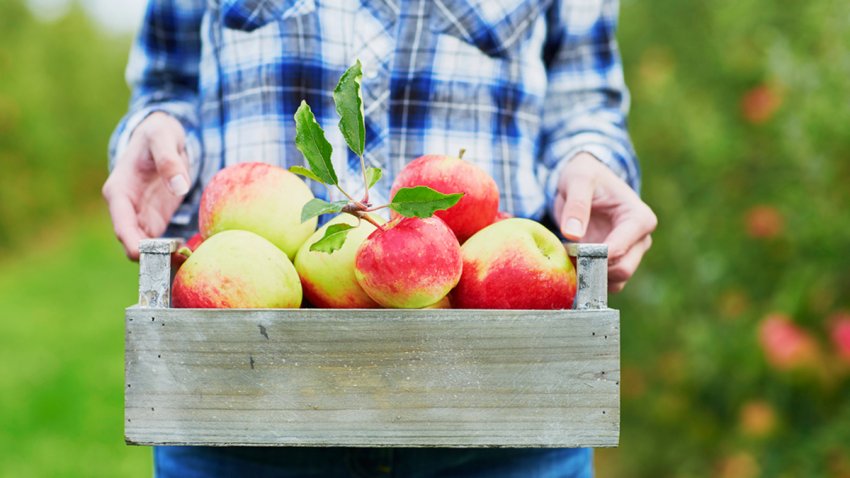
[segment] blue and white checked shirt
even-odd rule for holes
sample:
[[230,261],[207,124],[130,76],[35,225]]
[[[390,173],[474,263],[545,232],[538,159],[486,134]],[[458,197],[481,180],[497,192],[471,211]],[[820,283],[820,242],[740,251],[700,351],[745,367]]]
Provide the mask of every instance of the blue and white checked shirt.
[[[172,221],[177,224],[188,223],[197,207],[201,189],[221,167],[239,162],[261,161],[288,167],[305,161],[295,146],[294,112],[304,98],[311,106],[334,148],[333,161],[347,191],[358,195],[363,191],[358,158],[349,151],[339,130],[331,93],[342,73],[359,57],[365,68],[362,86],[366,117],[366,162],[384,169],[385,177],[371,194],[376,203],[386,200],[393,177],[406,163],[423,154],[456,154],[462,147],[468,151],[464,159],[475,162],[493,176],[501,191],[500,208],[522,217],[541,218],[553,203],[560,166],[580,151],[590,152],[637,190],[640,174],[625,123],[628,100],[615,38],[618,0],[150,0],[143,25],[132,50],[126,76],[133,90],[130,109],[114,133],[110,147],[111,166],[123,150],[134,127],[153,111],[164,111],[180,119],[186,130],[193,190]],[[317,197],[337,199],[323,185],[312,185]]]

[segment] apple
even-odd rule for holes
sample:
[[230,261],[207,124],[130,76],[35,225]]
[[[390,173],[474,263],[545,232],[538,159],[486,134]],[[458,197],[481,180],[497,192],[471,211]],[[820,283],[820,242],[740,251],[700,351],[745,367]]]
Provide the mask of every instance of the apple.
[[203,242],[178,271],[173,282],[172,297],[172,306],[176,308],[299,308],[302,300],[302,288],[297,272],[285,253],[263,237],[248,231],[232,230],[218,233]]
[[406,165],[397,176],[392,186],[390,198],[400,189],[405,187],[426,186],[445,194],[464,193],[464,197],[452,208],[435,212],[436,216],[444,220],[457,237],[461,244],[478,231],[492,223],[497,216],[499,201],[499,193],[496,183],[490,175],[478,166],[462,159],[463,151],[458,157],[435,155],[426,155],[418,158]]
[[537,222],[527,219],[511,218],[499,221],[483,229],[466,241],[461,249],[463,260],[463,273],[461,279],[451,295],[451,302],[454,308],[528,309],[564,309],[572,306],[576,290],[576,274],[565,248],[556,235]]
[[514,215],[508,212],[504,211],[498,211],[493,221],[492,220],[493,223],[508,219],[515,217]]
[[423,308],[436,303],[445,297],[458,282],[462,271],[462,262],[459,244],[455,236],[445,223],[436,216],[425,219],[415,218],[397,219],[374,231],[359,247],[355,261],[355,275],[358,282],[370,297],[383,307],[396,308]]
[[[203,237],[200,233],[196,233],[188,239],[182,247],[175,252],[171,254],[171,262],[172,272],[177,270],[186,260],[190,253],[194,252],[203,241]],[[188,250],[188,253],[185,251]]]
[[769,436],[776,429],[778,421],[775,408],[768,402],[764,400],[753,400],[744,404],[740,411],[739,418],[740,427],[744,434],[751,437],[761,438]]
[[770,85],[762,84],[747,91],[741,98],[741,110],[744,118],[749,122],[753,124],[761,124],[767,122],[772,118],[782,105],[783,99],[777,88]]
[[836,352],[839,358],[845,362],[850,363],[850,313],[846,312],[839,312],[830,317],[830,335]]
[[[311,305],[321,308],[374,308],[379,306],[359,285],[355,276],[354,267],[357,250],[376,227],[367,221],[358,219],[349,214],[340,214],[313,234],[300,248],[295,258],[294,265],[300,277],[305,297]],[[357,226],[349,232],[342,248],[331,253],[310,250],[311,246],[322,238],[328,226],[342,223]]]
[[452,308],[450,300],[448,295],[442,299],[435,303],[429,306],[424,307],[424,309],[450,309]]
[[315,230],[317,223],[316,217],[301,223],[301,212],[304,205],[314,197],[308,185],[294,174],[277,166],[254,162],[237,164],[223,169],[214,176],[203,192],[199,209],[200,232],[206,240],[218,232],[235,229],[251,231],[267,239],[286,253],[289,258],[293,259],[298,249]]
[[759,325],[758,338],[768,363],[779,370],[786,370],[812,368],[817,365],[820,354],[818,343],[808,331],[794,323],[790,317],[781,313],[772,313],[762,319]]

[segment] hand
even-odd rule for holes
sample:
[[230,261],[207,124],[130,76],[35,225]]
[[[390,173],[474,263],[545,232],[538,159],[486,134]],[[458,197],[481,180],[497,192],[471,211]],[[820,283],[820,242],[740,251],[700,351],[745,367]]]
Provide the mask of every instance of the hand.
[[127,256],[134,261],[139,259],[139,240],[158,237],[164,233],[171,218],[190,188],[188,169],[189,160],[185,150],[185,132],[180,122],[168,114],[156,111],[142,121],[133,132],[124,153],[117,159],[113,170],[102,188],[102,193],[108,205],[116,237],[123,245]]
[[563,235],[568,239],[581,242],[606,243],[609,249],[608,270],[609,292],[620,292],[639,265],[642,258],[652,244],[651,233],[656,229],[657,219],[654,213],[626,183],[619,178],[604,164],[588,153],[580,153],[565,166],[560,176],[555,206],[556,219]]

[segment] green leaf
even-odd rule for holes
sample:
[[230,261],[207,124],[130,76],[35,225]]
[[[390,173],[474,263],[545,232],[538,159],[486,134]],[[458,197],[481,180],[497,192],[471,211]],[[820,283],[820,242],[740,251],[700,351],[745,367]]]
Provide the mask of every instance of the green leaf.
[[295,174],[307,177],[321,183],[325,183],[317,175],[310,170],[302,166],[293,166],[289,168],[289,171]]
[[419,186],[412,188],[403,188],[398,191],[388,206],[401,215],[407,217],[417,217],[424,218],[431,217],[436,211],[448,209],[453,206],[463,197],[463,193],[443,194],[431,188],[424,186]]
[[301,215],[301,223],[305,222],[308,220],[323,214],[334,213],[339,213],[348,204],[348,200],[337,201],[330,203],[318,198],[314,198],[304,205]]
[[362,75],[362,66],[358,59],[341,77],[334,91],[333,96],[337,111],[340,118],[339,127],[348,145],[355,154],[362,157],[365,147],[365,126],[363,105],[360,87]]
[[309,249],[311,251],[316,251],[328,253],[332,253],[342,247],[346,239],[347,235],[355,226],[343,223],[328,226],[323,237],[318,241],[311,245]]
[[324,131],[316,121],[313,113],[308,104],[302,100],[301,104],[295,114],[296,130],[296,147],[303,154],[316,178],[323,183],[330,185],[338,185],[338,180],[331,161],[332,147],[325,137]]
[[368,188],[372,188],[382,177],[382,171],[380,168],[370,167],[366,169],[366,177],[368,185]]

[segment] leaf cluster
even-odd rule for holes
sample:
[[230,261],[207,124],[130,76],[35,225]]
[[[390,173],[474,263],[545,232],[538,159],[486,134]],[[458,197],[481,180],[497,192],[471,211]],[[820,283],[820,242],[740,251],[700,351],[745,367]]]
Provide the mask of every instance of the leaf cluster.
[[[358,60],[341,77],[333,93],[333,98],[340,120],[338,126],[348,146],[360,159],[364,185],[363,199],[357,200],[342,188],[332,161],[333,148],[309,105],[303,100],[295,114],[296,130],[296,147],[303,154],[307,166],[292,166],[290,171],[326,185],[335,187],[348,199],[331,202],[316,198],[307,203],[302,210],[302,222],[321,215],[345,212],[370,221],[368,213],[379,209],[388,208],[405,217],[430,218],[436,211],[451,208],[462,198],[462,193],[444,194],[424,186],[400,189],[388,204],[375,207],[369,202],[369,191],[382,177],[382,169],[374,167],[366,167],[363,158],[365,151],[365,118],[361,90],[362,64]],[[313,245],[310,249],[331,253],[341,247],[351,226],[341,224],[327,228],[324,237]],[[383,227],[375,222],[376,227]]]

